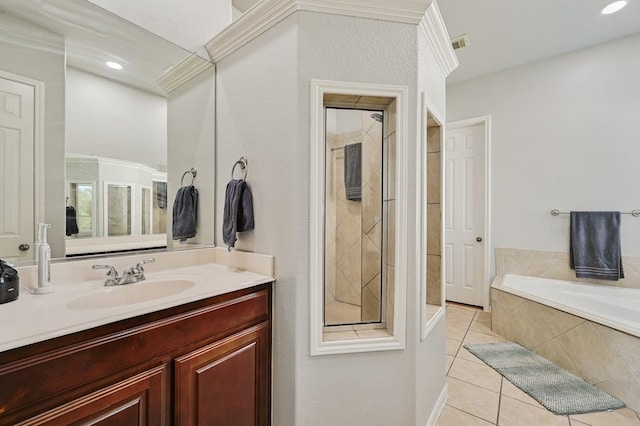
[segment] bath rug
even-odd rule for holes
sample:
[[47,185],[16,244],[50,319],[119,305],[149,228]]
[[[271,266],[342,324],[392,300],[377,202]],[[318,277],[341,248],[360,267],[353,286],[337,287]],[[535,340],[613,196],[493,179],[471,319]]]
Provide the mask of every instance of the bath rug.
[[575,415],[621,408],[626,407],[623,402],[588,383],[581,378],[523,347],[513,342],[474,344],[466,344],[464,347],[515,385],[553,413],[557,415]]

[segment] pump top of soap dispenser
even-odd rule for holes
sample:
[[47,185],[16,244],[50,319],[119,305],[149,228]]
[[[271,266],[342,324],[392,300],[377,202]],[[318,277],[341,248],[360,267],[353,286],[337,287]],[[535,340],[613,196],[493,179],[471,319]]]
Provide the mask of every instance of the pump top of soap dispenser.
[[51,225],[50,224],[42,223],[38,223],[38,227],[36,243],[40,242],[41,243],[46,243],[47,241],[47,229],[51,227]]

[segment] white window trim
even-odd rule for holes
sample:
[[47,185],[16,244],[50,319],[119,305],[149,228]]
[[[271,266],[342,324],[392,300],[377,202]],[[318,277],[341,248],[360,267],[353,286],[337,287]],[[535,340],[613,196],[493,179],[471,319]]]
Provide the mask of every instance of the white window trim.
[[[408,173],[407,169],[408,121],[408,90],[406,86],[383,85],[317,80],[311,80],[310,172],[310,337],[311,356],[335,354],[395,350],[401,350],[406,347],[407,267],[407,227]],[[393,322],[393,333],[386,337],[333,341],[323,341],[324,263],[325,183],[325,125],[323,97],[325,93],[396,98],[396,222],[394,300],[394,314],[392,319],[386,318],[387,324]]]

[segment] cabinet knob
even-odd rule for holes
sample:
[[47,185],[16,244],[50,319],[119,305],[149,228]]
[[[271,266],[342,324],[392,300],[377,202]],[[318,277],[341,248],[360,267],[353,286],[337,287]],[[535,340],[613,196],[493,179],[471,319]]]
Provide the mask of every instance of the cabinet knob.
[[30,248],[29,244],[24,243],[19,245],[18,249],[23,252],[28,251]]
[[476,241],[478,242],[482,242],[483,241],[482,237],[476,237]]

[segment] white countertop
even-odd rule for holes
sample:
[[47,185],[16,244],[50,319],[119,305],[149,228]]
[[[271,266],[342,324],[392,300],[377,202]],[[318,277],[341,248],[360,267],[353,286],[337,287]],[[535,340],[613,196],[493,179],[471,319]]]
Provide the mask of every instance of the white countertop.
[[[34,295],[21,283],[19,299],[0,305],[0,322],[3,326],[0,335],[0,352],[137,316],[273,281],[273,277],[214,263],[206,263],[147,273],[147,281],[121,286],[105,287],[103,279],[54,285],[54,293],[42,295]],[[110,303],[103,307],[88,306],[98,304],[103,297],[107,300],[119,300],[118,296],[132,290],[133,286],[145,286],[133,290],[140,297],[146,298],[147,289],[152,300],[127,301],[123,304]],[[153,293],[153,283],[163,284],[173,280],[182,280],[189,281],[186,286],[177,293],[167,295],[161,291]],[[82,300],[99,301],[83,305]]]

